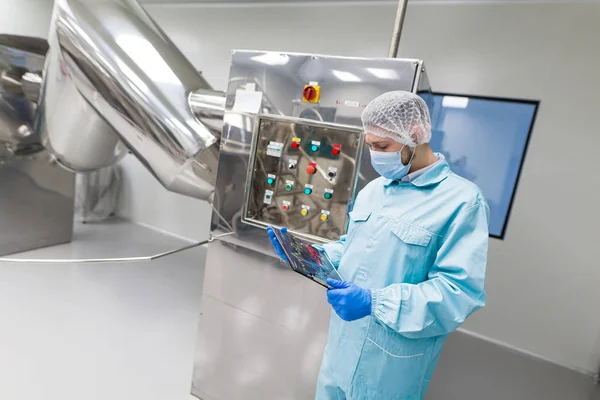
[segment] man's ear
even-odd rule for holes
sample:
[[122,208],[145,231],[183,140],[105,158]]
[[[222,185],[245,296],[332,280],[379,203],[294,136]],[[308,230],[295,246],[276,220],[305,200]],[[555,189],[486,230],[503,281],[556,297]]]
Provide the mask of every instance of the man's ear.
[[425,132],[424,128],[420,125],[413,125],[411,128],[410,137],[414,144],[421,144],[424,142],[425,136]]

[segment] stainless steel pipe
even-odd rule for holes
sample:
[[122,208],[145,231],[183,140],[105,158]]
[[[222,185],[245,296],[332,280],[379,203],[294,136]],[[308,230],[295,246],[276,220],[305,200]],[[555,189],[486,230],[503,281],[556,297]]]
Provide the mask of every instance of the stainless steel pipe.
[[408,0],[399,0],[398,5],[392,38],[390,46],[389,55],[387,55],[391,58],[397,58],[401,36],[403,28],[406,13],[408,2]]
[[[135,0],[106,1],[98,0],[56,0],[49,37],[50,50],[47,54],[40,100],[39,126],[45,146],[63,166],[76,171],[94,170],[115,163],[130,149],[168,190],[207,200],[214,189],[218,156],[218,113],[208,93],[197,101],[198,120],[192,108],[193,92],[211,89],[203,78]],[[212,123],[207,126],[201,122],[203,117]],[[204,112],[203,100],[208,104]]]

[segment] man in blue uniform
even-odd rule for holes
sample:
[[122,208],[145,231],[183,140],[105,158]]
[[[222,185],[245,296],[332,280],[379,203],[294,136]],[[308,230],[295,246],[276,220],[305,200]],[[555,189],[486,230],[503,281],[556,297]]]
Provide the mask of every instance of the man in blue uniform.
[[323,246],[345,281],[328,281],[333,288],[326,293],[334,312],[331,317],[329,335],[317,386],[316,400],[332,400],[423,399],[447,334],[457,329],[471,313],[485,305],[484,282],[487,258],[489,209],[481,192],[476,185],[452,173],[444,157],[433,152],[428,144],[431,137],[431,122],[427,105],[420,97],[408,92],[389,92],[373,100],[363,112],[362,119],[373,167],[382,176],[367,185],[358,195],[351,213],[348,233],[338,241]]

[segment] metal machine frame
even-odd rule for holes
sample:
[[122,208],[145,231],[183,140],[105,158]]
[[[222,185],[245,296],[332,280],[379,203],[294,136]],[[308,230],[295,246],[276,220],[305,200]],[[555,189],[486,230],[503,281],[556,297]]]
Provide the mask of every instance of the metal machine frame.
[[[251,51],[234,51],[226,96],[221,145],[213,203],[212,235],[227,235],[209,244],[208,249],[191,393],[204,400],[225,399],[263,400],[269,398],[304,399],[313,397],[322,352],[325,346],[330,312],[323,288],[298,275],[276,257],[262,224],[245,220],[249,195],[248,187],[252,182],[253,167],[260,117],[289,121],[306,121],[297,117],[305,110],[303,116],[314,115],[314,125],[341,127],[357,132],[362,131],[361,115],[363,106],[379,95],[392,90],[403,90],[426,94],[430,88],[423,62],[418,60],[349,58],[306,54]],[[363,146],[354,173],[357,182],[353,191],[359,191],[377,175],[371,166],[369,150]],[[235,111],[237,90],[250,90],[262,92],[262,100],[255,113]],[[302,100],[302,89],[311,82],[320,85],[320,102],[310,103]],[[350,210],[353,206],[352,195],[347,206]]]
[[44,39],[11,35],[0,35],[0,256],[40,247],[44,247],[69,242],[73,233],[73,208],[75,184],[75,174],[59,167],[54,158],[43,148],[36,130],[37,95],[35,82],[41,81],[41,75],[48,44]]

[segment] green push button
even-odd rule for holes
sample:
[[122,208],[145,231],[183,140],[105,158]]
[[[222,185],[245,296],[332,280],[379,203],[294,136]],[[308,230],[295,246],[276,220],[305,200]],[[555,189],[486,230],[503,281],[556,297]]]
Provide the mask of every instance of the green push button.
[[324,194],[324,198],[328,200],[332,198],[332,193],[327,192]]
[[288,183],[287,185],[286,183],[285,190],[287,191],[291,191],[292,189],[292,185]]
[[273,185],[275,183],[275,179],[270,177],[267,180],[268,185]]
[[304,192],[306,195],[310,195],[312,193],[312,189],[310,188],[306,188],[305,187]]

